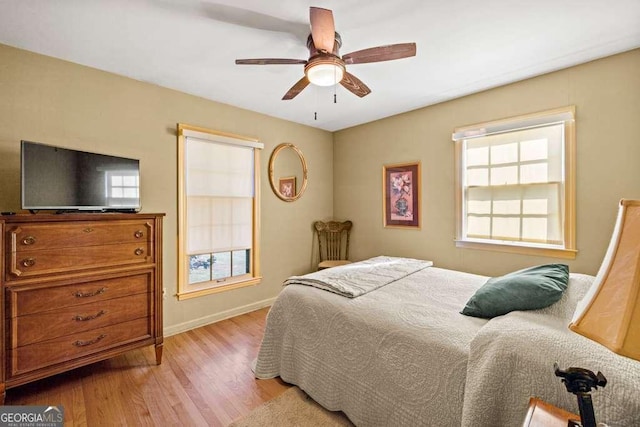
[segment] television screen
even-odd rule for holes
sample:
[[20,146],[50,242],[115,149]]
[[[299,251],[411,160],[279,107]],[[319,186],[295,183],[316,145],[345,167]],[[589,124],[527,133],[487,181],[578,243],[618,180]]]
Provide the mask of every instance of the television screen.
[[36,210],[43,209],[70,210],[96,210],[131,211],[140,209],[139,174],[139,160],[74,150],[21,140],[21,199],[22,209]]

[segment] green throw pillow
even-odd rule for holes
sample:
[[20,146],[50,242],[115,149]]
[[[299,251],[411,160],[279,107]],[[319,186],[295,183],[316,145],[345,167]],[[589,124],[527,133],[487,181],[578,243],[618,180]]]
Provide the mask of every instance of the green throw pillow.
[[469,316],[485,318],[490,318],[508,313],[515,310],[528,310],[544,308],[558,301],[568,286],[569,274],[569,267],[564,264],[547,264],[516,271],[500,277],[490,278],[469,300],[461,313]]

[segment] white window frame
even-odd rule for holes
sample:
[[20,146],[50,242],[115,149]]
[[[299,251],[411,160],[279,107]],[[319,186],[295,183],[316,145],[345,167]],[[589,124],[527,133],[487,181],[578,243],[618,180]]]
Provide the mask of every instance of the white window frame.
[[[263,146],[257,139],[221,132],[184,124],[178,124],[178,282],[177,300],[182,300],[258,284],[261,280],[260,269],[260,153]],[[249,273],[241,276],[231,276],[222,284],[216,280],[201,282],[194,286],[189,284],[189,262],[191,254],[187,252],[188,240],[186,174],[186,150],[187,138],[209,141],[253,148],[254,176],[254,186],[252,228],[252,245],[250,250]]]
[[[576,248],[575,215],[576,147],[575,124],[575,106],[569,106],[551,110],[456,128],[451,138],[455,142],[456,192],[455,197],[456,207],[456,247],[477,249],[569,259],[575,259],[577,252]],[[479,137],[512,132],[543,126],[547,126],[553,124],[564,124],[563,169],[564,178],[561,205],[563,210],[562,221],[562,244],[555,245],[487,239],[474,239],[465,235],[465,201],[466,191],[464,179],[465,175],[464,155],[465,141]]]

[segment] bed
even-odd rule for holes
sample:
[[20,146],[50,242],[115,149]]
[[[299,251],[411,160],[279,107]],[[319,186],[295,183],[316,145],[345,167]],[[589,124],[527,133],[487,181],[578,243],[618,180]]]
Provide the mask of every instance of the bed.
[[298,386],[326,409],[342,411],[358,426],[479,426],[522,425],[529,397],[537,396],[573,412],[577,411],[575,397],[567,392],[553,372],[553,362],[557,361],[562,367],[579,366],[603,372],[610,381],[608,386],[593,393],[596,417],[612,426],[640,426],[640,363],[618,355],[566,329],[574,308],[593,280],[592,276],[571,273],[568,288],[559,302],[543,310],[516,311],[489,320],[461,315],[460,309],[488,277],[433,267],[429,262],[399,258],[377,257],[368,261],[334,269],[328,274],[372,278],[377,274],[366,274],[379,260],[386,260],[403,266],[397,277],[370,288],[364,282],[355,287],[361,294],[354,298],[344,297],[342,289],[319,289],[309,282],[292,280],[282,291],[269,312],[263,341],[253,369],[257,378],[281,377],[284,381]]

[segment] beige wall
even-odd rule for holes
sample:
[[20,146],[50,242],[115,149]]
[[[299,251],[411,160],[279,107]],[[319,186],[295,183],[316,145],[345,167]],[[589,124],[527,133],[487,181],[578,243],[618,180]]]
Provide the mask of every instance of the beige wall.
[[[354,221],[351,256],[356,259],[382,254],[432,259],[437,266],[489,275],[501,274],[514,269],[549,262],[568,262],[571,271],[595,274],[600,264],[613,229],[619,198],[640,198],[640,49],[629,52],[378,121],[338,132],[334,136],[334,213],[337,218],[348,218]],[[577,107],[577,242],[579,253],[574,261],[456,248],[454,244],[455,229],[454,196],[454,145],[450,138],[453,129],[460,126],[534,112],[573,104]],[[381,165],[416,160],[422,161],[422,230],[383,229]]]
[[[169,295],[165,298],[164,321],[169,333],[192,327],[257,306],[277,295],[285,278],[291,275],[305,273],[312,269],[312,222],[316,219],[332,217],[333,209],[333,139],[331,133],[274,118],[55,59],[0,45],[0,211],[16,211],[20,209],[19,147],[21,139],[133,158],[141,159],[141,193],[144,212],[166,212],[164,238],[164,284]],[[261,240],[263,281],[260,285],[184,301],[176,300],[177,196],[176,126],[177,122],[258,138],[265,144],[261,159],[262,235]],[[302,150],[308,162],[309,184],[303,197],[294,203],[282,202],[271,191],[267,176],[269,155],[274,147],[281,142],[292,142]]]
[[[384,254],[432,259],[437,266],[491,275],[531,265],[563,260],[454,248],[454,174],[452,130],[459,126],[573,104],[577,106],[578,167],[577,194],[577,240],[579,253],[575,261],[569,261],[572,271],[595,274],[608,243],[619,198],[640,198],[640,72],[640,49],[630,52],[349,129],[333,134],[36,54],[0,45],[0,210],[20,210],[19,143],[22,139],[141,159],[143,212],[165,212],[164,282],[169,295],[165,299],[165,325],[170,333],[195,326],[259,306],[276,296],[285,277],[310,271],[314,266],[311,224],[315,219],[337,218],[354,220],[351,254],[354,260]],[[266,144],[261,158],[262,228],[262,270],[264,278],[262,285],[179,302],[172,296],[176,290],[177,203],[175,126],[179,122],[258,138]],[[416,160],[422,161],[422,230],[383,229],[382,225],[381,165]],[[269,154],[278,143],[291,142],[299,146],[308,161],[309,184],[303,198],[293,203],[282,202],[272,194],[267,177]]]

